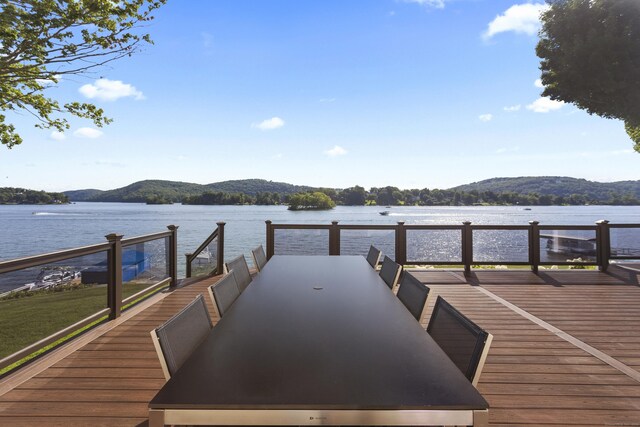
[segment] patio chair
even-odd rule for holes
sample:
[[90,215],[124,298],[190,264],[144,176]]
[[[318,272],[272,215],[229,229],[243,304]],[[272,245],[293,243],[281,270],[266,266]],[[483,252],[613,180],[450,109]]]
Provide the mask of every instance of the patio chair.
[[419,322],[423,317],[426,311],[428,304],[427,305],[430,289],[407,271],[404,270],[397,294],[398,299],[400,300],[416,319]]
[[381,251],[372,245],[371,244],[368,254],[366,258],[367,262],[372,266],[372,268],[376,269],[379,263],[381,256]]
[[233,270],[235,275],[236,283],[241,294],[251,282],[252,278],[244,255],[240,255],[231,261],[225,264],[227,273]]
[[255,265],[258,270],[258,271],[262,271],[267,262],[267,259],[263,248],[261,244],[259,246],[252,250],[252,255],[254,262]]
[[160,326],[150,332],[153,342],[161,364],[164,375],[167,380],[178,370],[190,355],[205,339],[213,327],[203,296],[201,294],[183,309]]
[[457,310],[440,296],[438,296],[428,325],[427,331],[454,363],[465,375],[475,387],[477,384],[487,356],[493,337]]
[[379,275],[392,291],[397,284],[402,268],[400,265],[396,263],[387,256],[385,256],[382,265]]
[[221,318],[236,300],[240,294],[235,277],[234,271],[232,270],[215,284],[208,287],[208,291],[218,315]]

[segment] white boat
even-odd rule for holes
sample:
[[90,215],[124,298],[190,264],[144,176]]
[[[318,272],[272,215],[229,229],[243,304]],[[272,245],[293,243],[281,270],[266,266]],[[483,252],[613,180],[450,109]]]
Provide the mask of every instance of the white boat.
[[209,247],[207,247],[199,253],[195,258],[193,264],[196,265],[204,265],[211,264],[213,259],[213,255],[211,253],[209,249]]
[[546,250],[550,253],[578,257],[577,256],[596,256],[596,239],[572,236],[542,234],[539,237],[547,239]]

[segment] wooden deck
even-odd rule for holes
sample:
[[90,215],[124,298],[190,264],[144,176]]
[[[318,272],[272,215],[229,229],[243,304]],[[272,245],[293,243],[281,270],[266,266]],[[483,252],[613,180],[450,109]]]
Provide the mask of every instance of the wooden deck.
[[[495,336],[478,388],[491,404],[490,421],[492,425],[527,426],[564,426],[640,425],[640,273],[615,268],[608,274],[592,271],[546,271],[536,275],[527,271],[477,271],[466,277],[460,272],[450,271],[420,270],[414,273],[437,294],[442,295],[464,313]],[[157,295],[117,321],[100,327],[0,382],[0,425],[95,426],[124,426],[147,425],[147,404],[165,381],[148,332],[183,307],[217,278],[213,278],[166,294]]]

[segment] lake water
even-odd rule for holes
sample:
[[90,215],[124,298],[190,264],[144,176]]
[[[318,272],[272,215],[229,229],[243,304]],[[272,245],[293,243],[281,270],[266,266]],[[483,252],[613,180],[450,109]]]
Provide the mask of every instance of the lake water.
[[[125,238],[163,231],[171,224],[179,225],[178,236],[179,272],[184,273],[184,253],[191,252],[216,228],[216,222],[225,220],[225,258],[229,259],[243,252],[250,261],[250,249],[265,242],[265,220],[269,219],[276,223],[305,223],[328,224],[334,219],[347,224],[395,224],[398,220],[409,224],[460,224],[464,221],[470,221],[474,224],[509,225],[527,225],[530,220],[540,221],[541,225],[593,225],[597,220],[606,219],[613,223],[640,223],[640,206],[558,206],[544,207],[534,206],[527,210],[523,206],[463,207],[393,207],[389,209],[373,206],[358,207],[340,206],[330,211],[288,211],[285,206],[223,206],[155,205],[120,203],[77,203],[69,205],[31,206],[12,205],[0,207],[0,226],[2,230],[0,249],[0,259],[5,260],[105,242],[104,236],[110,233],[124,234]],[[499,240],[522,240],[522,232],[520,236],[495,235],[487,239],[487,245],[509,249],[507,242]],[[408,236],[409,246],[420,247],[420,238]],[[386,236],[373,234],[371,240],[384,240]],[[379,215],[380,210],[390,210],[388,217]],[[298,238],[295,233],[285,238],[292,240]],[[632,242],[625,242],[626,246],[637,246]]]

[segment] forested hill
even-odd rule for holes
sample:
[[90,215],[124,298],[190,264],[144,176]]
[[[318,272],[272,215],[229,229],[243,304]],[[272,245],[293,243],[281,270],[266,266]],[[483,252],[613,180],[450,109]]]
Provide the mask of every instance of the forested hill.
[[224,181],[205,185],[191,183],[159,180],[147,180],[109,191],[87,190],[70,191],[66,193],[72,201],[163,203],[181,202],[187,204],[287,204],[290,195],[303,192],[322,192],[329,196],[336,204],[351,205],[376,204],[381,205],[472,205],[477,204],[500,205],[576,205],[593,204],[640,205],[640,181],[627,181],[611,183],[602,183],[567,177],[520,177],[516,178],[495,178],[444,190],[423,188],[402,190],[396,187],[385,187],[366,189],[358,186],[342,189],[316,188],[258,179]]
[[199,184],[161,180],[146,180],[133,183],[127,186],[111,190],[98,192],[93,194],[86,192],[87,198],[78,198],[77,195],[83,196],[81,190],[73,192],[66,192],[73,201],[121,202],[138,202],[143,203],[152,198],[160,197],[167,200],[176,202],[187,196],[197,195],[201,194],[206,190],[204,186]]
[[607,183],[603,183],[568,177],[527,177],[505,178],[494,178],[459,186],[451,189],[465,192],[476,191],[480,192],[489,191],[496,193],[512,192],[522,194],[529,194],[536,193],[540,195],[567,197],[574,194],[581,195],[593,200],[608,200],[613,194],[621,196],[630,195],[640,198],[640,181],[623,181]]
[[259,193],[275,193],[286,195],[298,192],[315,190],[311,187],[295,185],[258,179],[248,179],[244,180],[230,180],[204,185],[191,183],[161,180],[150,180],[140,181],[121,188],[106,191],[94,190],[77,190],[65,192],[72,201],[119,202],[145,202],[151,199],[160,199],[173,202],[179,202],[190,197],[198,196],[209,192],[240,193],[255,196]]
[[251,196],[255,196],[259,193],[277,193],[281,195],[286,195],[301,192],[313,191],[318,189],[312,187],[295,185],[286,183],[269,181],[261,179],[246,179],[242,180],[233,180],[225,181],[209,184],[205,186],[207,191],[233,193],[243,193]]
[[86,201],[104,192],[104,191],[96,189],[86,189],[82,190],[65,191],[64,193],[70,200],[75,201]]

